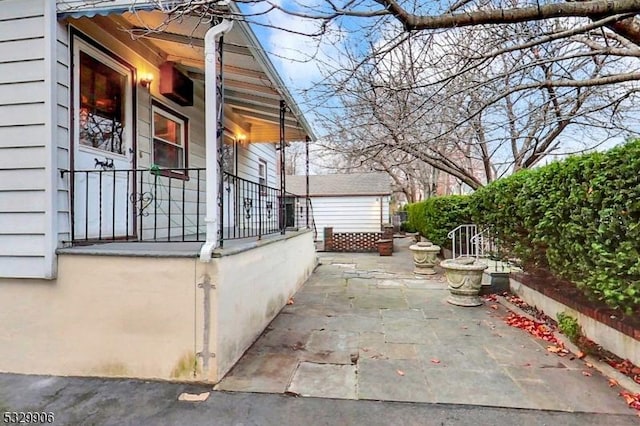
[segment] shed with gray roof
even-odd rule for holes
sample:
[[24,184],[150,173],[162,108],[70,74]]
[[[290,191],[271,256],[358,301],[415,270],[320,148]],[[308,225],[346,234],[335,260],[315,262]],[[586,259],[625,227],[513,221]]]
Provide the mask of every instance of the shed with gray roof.
[[[324,227],[332,227],[337,232],[379,232],[383,223],[388,223],[390,219],[389,207],[391,192],[391,184],[389,176],[385,173],[354,173],[350,174],[309,175],[309,191],[313,221],[318,232],[318,239],[322,240]],[[306,176],[288,175],[286,179],[286,191],[304,197],[306,193]],[[301,223],[305,222],[303,217]]]

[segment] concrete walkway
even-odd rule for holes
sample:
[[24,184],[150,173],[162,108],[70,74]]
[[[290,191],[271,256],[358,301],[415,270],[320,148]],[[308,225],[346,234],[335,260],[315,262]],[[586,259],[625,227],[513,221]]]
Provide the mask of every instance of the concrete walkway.
[[507,312],[501,305],[489,303],[477,308],[461,308],[445,303],[448,293],[442,273],[423,279],[414,275],[408,239],[396,240],[396,251],[392,257],[382,257],[372,254],[320,254],[321,265],[295,297],[292,305],[287,305],[234,368],[215,388],[220,390],[295,394],[327,398],[443,403],[578,412],[636,415],[618,395],[619,388],[609,388],[607,379],[578,359],[558,356],[546,350],[548,344],[504,323]]

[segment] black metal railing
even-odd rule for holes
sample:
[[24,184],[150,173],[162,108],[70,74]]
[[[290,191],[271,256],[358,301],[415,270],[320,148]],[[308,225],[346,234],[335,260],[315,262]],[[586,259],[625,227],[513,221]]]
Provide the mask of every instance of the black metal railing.
[[[60,171],[63,177],[70,176],[72,225],[71,230],[72,243],[77,244],[105,241],[185,242],[205,240],[206,189],[205,168],[162,169],[153,167],[149,169]],[[260,238],[265,235],[280,233],[305,223],[304,198],[282,192],[278,189],[223,172],[222,192],[219,199],[219,238],[221,245],[227,240],[247,238]]]
[[77,243],[111,240],[132,241],[203,241],[205,226],[203,218],[205,213],[205,168],[193,168],[161,169],[155,167],[148,169],[122,169],[61,171],[62,176],[70,175],[72,225],[71,230],[72,242]]
[[220,236],[221,246],[227,240],[247,238],[251,237],[260,238],[265,235],[281,233],[287,229],[298,228],[301,222],[298,211],[300,200],[296,195],[287,193],[282,194],[281,190],[264,184],[258,183],[223,172],[223,193],[220,211],[221,232]]

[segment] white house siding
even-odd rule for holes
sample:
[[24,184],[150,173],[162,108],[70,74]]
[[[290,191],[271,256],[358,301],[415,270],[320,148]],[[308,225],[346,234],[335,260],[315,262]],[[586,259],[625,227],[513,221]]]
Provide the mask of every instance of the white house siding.
[[[55,73],[56,82],[55,93],[57,105],[56,146],[57,168],[68,171],[70,167],[70,96],[69,41],[68,32],[64,24],[56,21],[56,50]],[[71,237],[70,204],[69,199],[69,186],[63,178],[57,177],[57,237],[59,243],[70,241]]]
[[313,216],[318,234],[317,238],[323,240],[323,229],[326,227],[333,227],[333,232],[380,232],[382,223],[389,222],[389,196],[340,196],[336,197],[311,197]]
[[46,0],[0,0],[0,277],[19,278],[52,278],[55,274],[54,255],[58,197],[55,193],[57,171],[55,150],[52,141],[57,131],[55,125],[58,114],[54,82],[56,78],[54,61],[55,49],[55,6]]
[[276,148],[274,143],[251,143],[244,147],[239,144],[237,149],[238,161],[238,169],[237,173],[238,177],[254,182],[258,182],[258,168],[259,160],[264,160],[267,164],[267,185],[275,188],[279,188],[279,180],[277,183],[276,172],[277,163],[276,160]]
[[[265,195],[258,195],[258,187],[246,182],[237,182],[232,190],[238,198],[235,208],[235,219],[230,220],[229,214],[225,214],[225,226],[236,226],[236,231],[241,235],[245,232],[272,232],[279,229],[278,214],[278,201],[276,189],[279,189],[279,181],[276,175],[276,149],[274,143],[251,143],[245,146],[237,144],[237,151],[238,165],[236,174],[240,178],[250,182],[259,183],[259,165],[261,160],[266,163],[266,185],[274,189],[267,189]],[[244,204],[244,198],[252,198],[252,205],[248,211]],[[266,207],[269,202],[272,208]]]

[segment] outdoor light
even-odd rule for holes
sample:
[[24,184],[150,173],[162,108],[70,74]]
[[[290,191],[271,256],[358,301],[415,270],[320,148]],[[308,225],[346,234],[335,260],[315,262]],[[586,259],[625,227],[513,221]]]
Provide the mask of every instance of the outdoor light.
[[149,73],[144,73],[146,74],[142,74],[140,80],[140,85],[144,88],[149,88],[153,80],[153,74]]

